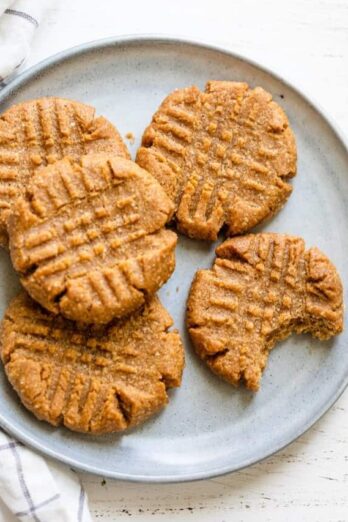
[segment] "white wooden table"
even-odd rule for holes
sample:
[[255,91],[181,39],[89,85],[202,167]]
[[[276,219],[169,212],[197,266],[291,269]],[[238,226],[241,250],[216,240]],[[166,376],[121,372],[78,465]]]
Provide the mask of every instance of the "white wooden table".
[[[348,0],[294,0],[286,2],[281,0],[136,0],[125,2],[110,0],[59,0],[49,11],[37,35],[27,67],[62,49],[87,41],[117,34],[142,33],[178,34],[222,45],[253,59],[273,69],[308,93],[334,117],[348,136]],[[149,485],[122,483],[80,473],[89,496],[90,507],[95,520],[113,521],[134,519],[141,522],[154,521],[193,521],[206,522],[255,521],[348,522],[348,393],[346,393],[322,420],[306,434],[286,449],[268,460],[243,471],[216,479],[180,485]]]

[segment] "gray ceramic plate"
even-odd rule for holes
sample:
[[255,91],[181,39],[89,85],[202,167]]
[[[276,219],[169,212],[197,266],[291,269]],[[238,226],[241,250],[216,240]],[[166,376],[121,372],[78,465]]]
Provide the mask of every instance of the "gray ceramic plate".
[[[164,411],[141,427],[126,435],[97,438],[72,433],[63,428],[55,429],[37,420],[23,408],[0,372],[0,421],[2,426],[19,439],[40,451],[78,468],[106,476],[131,480],[161,482],[180,481],[209,477],[239,469],[262,459],[288,444],[310,427],[336,400],[347,384],[348,364],[347,331],[331,342],[321,343],[306,336],[294,336],[279,345],[271,354],[260,392],[254,395],[243,389],[234,389],[211,374],[194,355],[184,327],[185,303],[191,280],[197,268],[209,267],[213,258],[214,245],[181,237],[177,251],[177,267],[174,275],[160,293],[184,339],[187,361],[182,387],[170,393],[170,404]],[[207,79],[224,79],[243,80],[254,86],[261,85],[273,94],[275,100],[285,108],[297,138],[299,160],[293,195],[280,213],[261,229],[296,234],[304,236],[308,246],[317,245],[327,253],[337,266],[345,283],[348,277],[348,160],[347,149],[334,127],[313,104],[294,88],[261,67],[220,49],[174,39],[129,37],[113,39],[81,46],[49,59],[28,71],[0,93],[0,111],[19,101],[46,95],[56,95],[76,99],[93,105],[114,122],[123,134],[132,131],[137,139],[131,148],[134,155],[144,129],[163,97],[175,88],[194,84],[203,87]],[[8,254],[2,250],[0,254],[0,314],[19,287],[10,264]]]

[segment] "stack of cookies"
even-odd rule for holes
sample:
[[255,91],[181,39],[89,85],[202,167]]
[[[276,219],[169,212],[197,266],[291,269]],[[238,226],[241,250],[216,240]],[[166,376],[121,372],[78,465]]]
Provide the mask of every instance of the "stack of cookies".
[[184,351],[178,332],[168,332],[173,320],[154,294],[171,275],[175,266],[176,234],[164,227],[173,215],[174,206],[158,182],[147,172],[129,159],[129,154],[117,130],[104,117],[96,117],[94,109],[82,104],[56,98],[45,98],[13,106],[0,119],[0,198],[0,221],[2,244],[9,244],[12,261],[25,290],[9,306],[3,322],[1,355],[8,378],[26,407],[38,417],[55,425],[61,424],[81,432],[100,433],[124,430],[141,422],[166,404],[168,388],[180,385],[184,361]]
[[[82,432],[99,433],[122,431],[143,421],[167,403],[167,388],[180,386],[184,362],[184,349],[177,331],[169,331],[173,321],[154,293],[170,278],[175,266],[176,234],[165,226],[174,219],[180,232],[194,239],[216,240],[221,229],[228,236],[242,234],[280,210],[292,191],[289,179],[296,174],[296,144],[285,113],[262,88],[250,89],[246,83],[209,81],[203,93],[196,86],[174,91],[164,100],[145,132],[134,164],[115,126],[84,104],[57,98],[45,98],[15,105],[0,117],[0,239],[3,246],[9,246],[12,261],[25,290],[11,302],[2,324],[1,356],[8,378],[23,402],[38,418]],[[285,235],[264,233],[233,237],[218,246],[214,268],[197,272],[188,299],[187,326],[197,353],[214,372],[236,386],[242,380],[248,388],[257,391],[270,348],[293,332],[310,332],[319,339],[326,339],[342,331],[343,317],[342,288],[337,270],[318,249],[305,250],[303,239]]]

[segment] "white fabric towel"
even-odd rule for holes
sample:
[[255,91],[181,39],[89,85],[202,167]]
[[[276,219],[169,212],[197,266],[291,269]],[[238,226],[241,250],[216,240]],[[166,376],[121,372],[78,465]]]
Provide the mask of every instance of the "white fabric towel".
[[29,52],[31,42],[35,32],[39,25],[43,14],[45,10],[50,4],[50,0],[0,0],[0,84],[8,80],[13,73],[20,67],[26,58]]
[[[0,522],[30,522],[92,522],[88,507],[86,494],[76,474],[67,467],[40,456],[27,448],[0,430]],[[50,0],[0,0],[0,88],[8,82],[24,61],[29,53],[31,40],[39,24],[45,8],[50,4]]]
[[0,500],[0,522],[7,522],[17,521],[28,522],[91,522],[91,517],[89,512],[86,494],[76,474],[67,467],[40,456],[13,439],[0,430]]

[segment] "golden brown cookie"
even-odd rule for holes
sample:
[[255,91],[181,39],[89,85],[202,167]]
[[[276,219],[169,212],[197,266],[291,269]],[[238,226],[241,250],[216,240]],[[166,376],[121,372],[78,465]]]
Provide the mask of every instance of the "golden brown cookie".
[[19,197],[8,222],[11,256],[15,268],[20,274],[22,284],[33,298],[50,311],[61,314],[70,319],[92,323],[105,323],[116,317],[120,317],[134,310],[143,304],[146,295],[154,293],[169,277],[174,269],[177,234],[163,228],[172,215],[173,205],[161,187],[153,177],[133,162],[117,156],[102,154],[89,154],[76,161],[64,159],[46,167],[35,174],[24,195]]
[[129,158],[129,153],[117,130],[108,120],[101,116],[97,117],[93,107],[75,101],[53,97],[47,97],[28,101],[13,106],[0,116],[0,244],[7,245],[6,223],[9,212],[15,200],[23,191],[34,173],[40,168],[66,156],[77,158],[83,154],[101,152],[111,152]]
[[62,424],[75,431],[97,434],[121,431],[141,423],[168,403],[167,388],[180,386],[184,362],[184,352],[178,331],[167,331],[172,324],[172,319],[157,297],[151,297],[141,309],[130,316],[101,327],[79,327],[74,323],[44,310],[22,291],[11,303],[7,310],[2,324],[1,345],[1,356],[7,376],[25,406],[39,418],[56,426]]
[[149,171],[159,181],[175,204],[178,229],[190,237],[215,240],[220,229],[225,223],[228,235],[243,233],[281,209],[292,189],[287,181],[296,174],[296,145],[287,117],[279,105],[272,101],[271,95],[259,87],[251,90],[246,83],[222,81],[209,81],[203,93],[195,86],[174,91],[163,102],[145,131],[137,157],[138,164]]
[[225,241],[216,250],[217,257],[212,269],[198,271],[192,285],[188,302],[187,324],[192,341],[198,354],[216,374],[235,385],[242,381],[252,391],[258,390],[262,372],[266,364],[269,352],[277,342],[285,338],[292,332],[308,332],[318,339],[325,340],[341,332],[343,328],[343,318],[342,285],[336,269],[326,256],[315,247],[306,251],[302,238],[280,234],[264,233],[238,237]]

